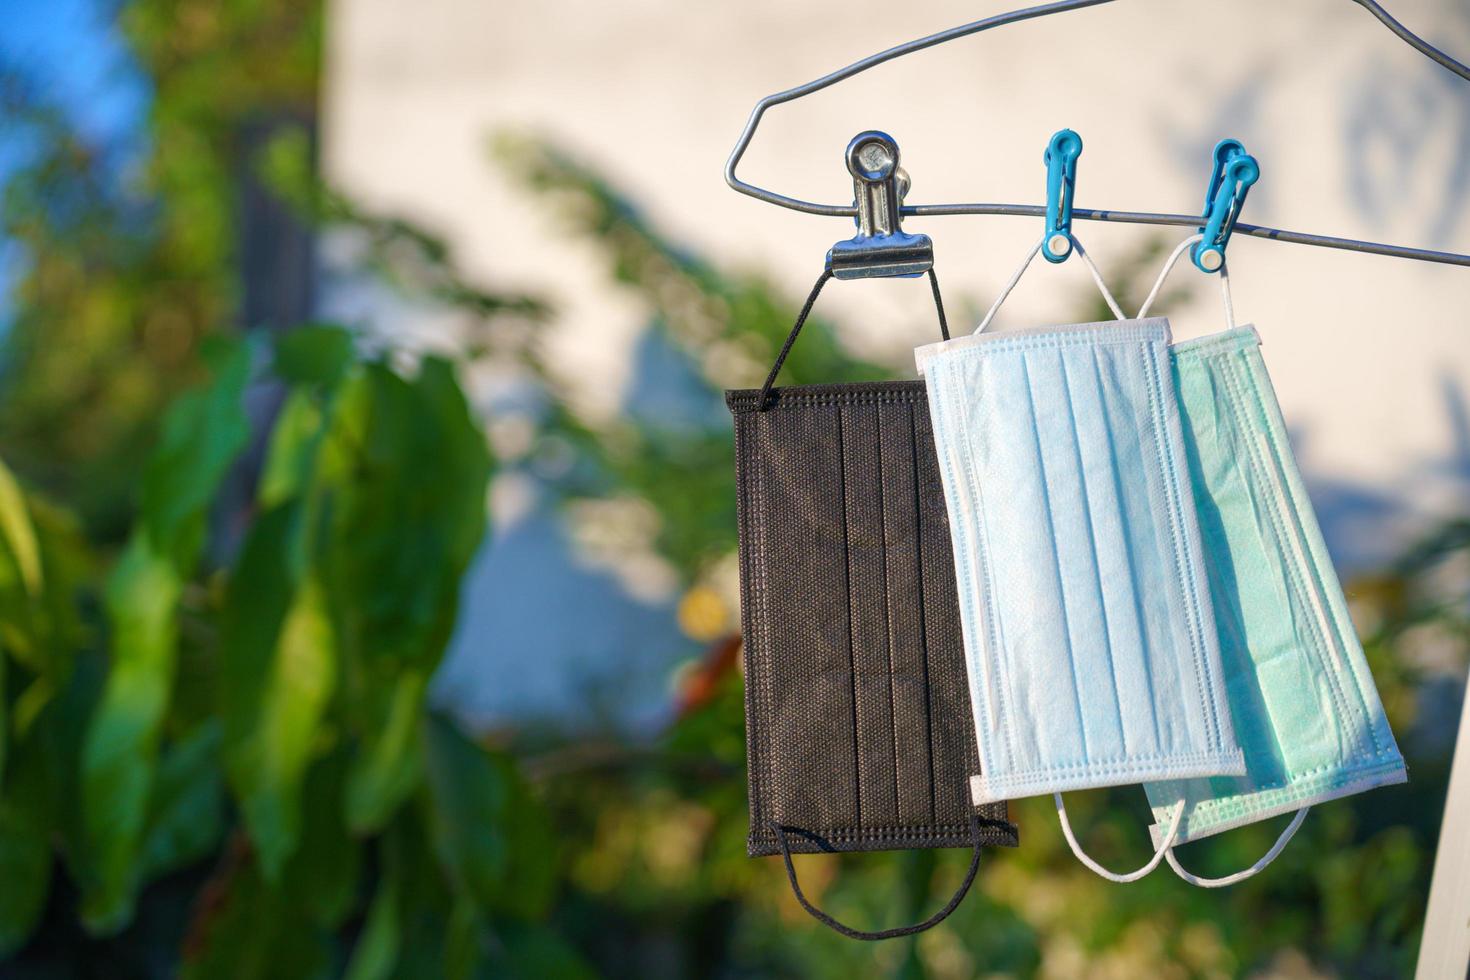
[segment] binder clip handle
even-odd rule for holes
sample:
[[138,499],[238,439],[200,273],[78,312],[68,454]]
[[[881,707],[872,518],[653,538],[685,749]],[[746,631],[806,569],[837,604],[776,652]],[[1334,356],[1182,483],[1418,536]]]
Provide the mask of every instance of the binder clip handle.
[[911,277],[923,274],[933,266],[933,246],[929,236],[908,234],[902,230],[900,206],[909,186],[909,178],[899,165],[899,150],[896,141],[888,134],[877,131],[866,131],[855,136],[848,145],[845,156],[847,168],[853,179],[857,232],[853,238],[833,245],[827,256],[827,267],[835,278]]
[[1234,139],[1226,139],[1218,143],[1214,151],[1212,173],[1206,194],[1201,231],[1203,239],[1193,250],[1191,257],[1197,268],[1206,273],[1217,273],[1225,265],[1225,250],[1242,209],[1250,187],[1260,178],[1260,170],[1256,159],[1247,153],[1242,143]]
[[1046,230],[1041,251],[1048,262],[1063,263],[1072,252],[1073,242],[1071,226],[1077,164],[1083,145],[1080,135],[1069,129],[1063,129],[1053,135],[1044,154],[1044,160],[1047,170]]

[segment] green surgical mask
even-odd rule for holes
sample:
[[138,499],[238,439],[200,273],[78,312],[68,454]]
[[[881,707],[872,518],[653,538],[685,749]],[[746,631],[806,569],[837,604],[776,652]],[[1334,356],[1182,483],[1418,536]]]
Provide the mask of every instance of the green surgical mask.
[[[1171,849],[1166,858],[1181,878],[1204,887],[1218,887],[1251,877],[1278,855],[1313,804],[1407,780],[1406,768],[1389,726],[1289,444],[1283,419],[1252,327],[1233,327],[1227,280],[1221,272],[1230,330],[1172,346],[1171,358],[1231,717],[1246,760],[1247,774],[1154,782],[1145,786],[1155,816],[1154,839],[1160,842],[1182,798],[1186,807],[1175,841],[1180,844],[1295,810],[1298,814],[1268,853],[1250,869],[1223,878],[1201,879],[1182,869]],[[1185,241],[1168,261],[1139,317],[1143,317],[1176,259],[1196,238]]]

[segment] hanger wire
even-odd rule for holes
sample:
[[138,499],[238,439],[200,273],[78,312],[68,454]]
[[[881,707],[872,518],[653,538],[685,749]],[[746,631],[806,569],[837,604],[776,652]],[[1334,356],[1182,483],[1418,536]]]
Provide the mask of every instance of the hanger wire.
[[[888,61],[960,38],[1031,19],[1102,5],[1115,0],[1057,0],[1049,3],[1011,11],[949,29],[888,48],[807,83],[763,98],[755,105],[725,167],[725,180],[732,189],[767,203],[810,214],[856,218],[856,206],[822,204],[790,197],[740,180],[735,171],[768,108],[805,97]],[[1470,255],[1305,233],[1237,222],[1233,233],[1279,241],[1470,267]],[[904,204],[900,209],[903,216],[998,215],[1045,217],[1045,206],[989,203],[959,203],[951,204]],[[1350,0],[1373,14],[1383,25],[1423,55],[1463,79],[1470,81],[1470,68],[1408,30],[1374,0]],[[1198,228],[1204,219],[1197,215],[1074,208],[1073,219]]]

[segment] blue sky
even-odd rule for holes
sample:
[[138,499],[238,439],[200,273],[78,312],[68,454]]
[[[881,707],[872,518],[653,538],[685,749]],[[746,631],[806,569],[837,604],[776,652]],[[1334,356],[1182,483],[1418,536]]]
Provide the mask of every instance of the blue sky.
[[126,47],[114,26],[112,5],[104,0],[0,0],[0,60],[32,78],[39,88],[65,107],[81,130],[91,138],[106,142],[123,139],[140,124],[147,105],[146,82],[131,64]]
[[[124,43],[114,25],[113,5],[105,0],[0,0],[0,67],[23,75],[38,92],[66,111],[79,132],[122,164],[137,150],[136,140],[142,132],[149,96],[147,81],[133,66]],[[28,153],[25,135],[0,121],[0,185]],[[23,257],[0,235],[0,324],[5,320],[10,285]]]

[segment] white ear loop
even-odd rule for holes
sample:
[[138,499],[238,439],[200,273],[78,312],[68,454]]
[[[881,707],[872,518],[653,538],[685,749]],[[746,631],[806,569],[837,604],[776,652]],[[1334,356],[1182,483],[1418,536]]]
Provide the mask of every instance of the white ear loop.
[[1172,846],[1167,850],[1166,859],[1173,870],[1182,880],[1197,886],[1207,888],[1218,888],[1234,884],[1252,877],[1257,874],[1276,859],[1295,834],[1305,819],[1310,807],[1304,807],[1299,810],[1271,848],[1265,855],[1248,869],[1226,876],[1214,879],[1198,877],[1184,870],[1178,862]]
[[[1181,242],[1170,255],[1138,313],[1136,318],[1143,319],[1158,295],[1166,279],[1181,256],[1192,245],[1203,240],[1203,234],[1195,234]],[[1232,329],[1236,326],[1227,268],[1223,263],[1219,271],[1222,296],[1228,329]]]
[[[1021,264],[1003,288],[974,333],[979,335],[988,328],[1001,306],[1016,286],[1047,239],[1044,237],[1032,247]],[[1076,252],[1087,267],[1107,304],[1117,319],[1126,319],[1126,316],[1106,285],[1098,269],[1079,241],[1074,237],[1072,243]]]
[[1139,880],[1153,871],[1167,854],[1171,853],[1185,808],[1185,799],[1180,799],[1166,835],[1149,862],[1132,872],[1120,874],[1112,872],[1100,865],[1084,852],[1075,837],[1068,820],[1062,796],[1058,791],[1054,797],[1060,823],[1067,843],[1078,860],[1101,877],[1117,883],[1127,883]]

